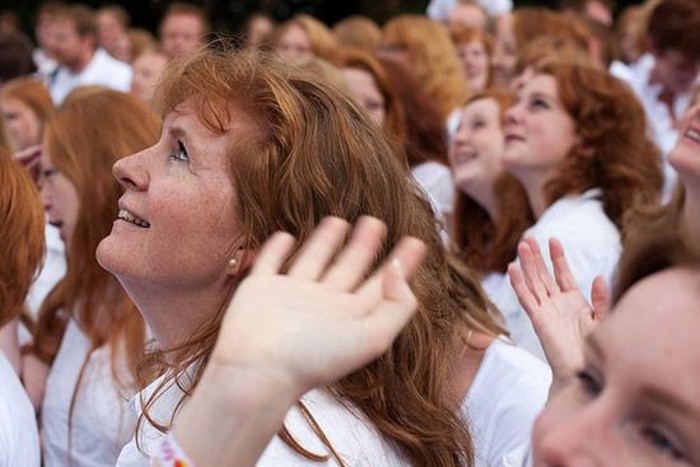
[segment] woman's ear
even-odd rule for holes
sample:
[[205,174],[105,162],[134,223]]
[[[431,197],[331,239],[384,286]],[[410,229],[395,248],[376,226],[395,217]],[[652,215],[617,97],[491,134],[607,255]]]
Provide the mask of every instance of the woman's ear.
[[248,270],[252,265],[255,259],[256,254],[255,250],[251,250],[240,247],[233,252],[229,258],[226,267],[226,274],[230,276],[236,276],[243,272]]

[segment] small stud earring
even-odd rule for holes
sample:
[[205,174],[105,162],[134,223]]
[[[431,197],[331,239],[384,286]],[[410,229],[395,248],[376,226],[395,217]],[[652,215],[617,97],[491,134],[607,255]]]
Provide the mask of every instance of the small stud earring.
[[233,268],[237,266],[237,260],[235,258],[231,258],[228,263],[231,268]]

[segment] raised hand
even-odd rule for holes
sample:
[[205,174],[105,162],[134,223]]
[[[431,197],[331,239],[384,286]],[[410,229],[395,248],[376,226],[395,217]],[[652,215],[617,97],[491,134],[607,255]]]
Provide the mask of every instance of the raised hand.
[[553,238],[549,240],[550,256],[554,271],[554,279],[548,271],[537,243],[533,238],[527,238],[518,246],[519,265],[514,263],[509,266],[508,271],[511,283],[522,306],[528,315],[541,343],[554,375],[551,394],[568,383],[583,362],[583,341],[605,315],[609,306],[608,292],[603,278],[599,275],[593,282],[591,294],[593,307],[590,305],[580,291],[566,260],[563,248],[560,242]]
[[[287,274],[281,274],[280,269],[294,242],[288,234],[275,234],[263,247],[250,274],[239,286],[226,312],[217,343],[199,384],[176,425],[174,433],[186,453],[200,466],[235,465],[239,467],[254,465],[270,439],[279,429],[288,410],[306,390],[334,381],[376,358],[388,348],[415,311],[417,302],[406,281],[424,256],[425,245],[417,239],[404,238],[389,256],[389,260],[370,277],[365,278],[385,235],[385,224],[374,218],[362,218],[353,231],[349,243],[336,255],[350,227],[346,222],[336,218],[326,218],[304,246]],[[167,439],[163,444],[164,451],[170,451]]]
[[423,243],[413,238],[404,238],[391,254],[388,262],[366,280],[366,275],[384,238],[385,226],[379,220],[367,217],[359,221],[347,246],[335,256],[350,227],[346,222],[336,218],[325,219],[304,246],[286,274],[281,274],[280,269],[293,244],[293,238],[286,234],[276,233],[262,249],[249,276],[239,286],[225,315],[218,341],[210,361],[225,365],[253,367],[258,371],[268,372],[271,379],[301,394],[312,387],[331,382],[376,358],[388,348],[416,309],[416,300],[406,281],[421,261],[424,251]]

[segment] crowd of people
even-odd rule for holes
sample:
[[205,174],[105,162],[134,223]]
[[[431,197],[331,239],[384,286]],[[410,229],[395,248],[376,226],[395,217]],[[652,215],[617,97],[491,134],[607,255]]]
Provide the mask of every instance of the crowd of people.
[[449,466],[700,465],[700,380],[692,376],[700,363],[695,337],[700,327],[700,3],[696,0],[648,0],[616,14],[613,0],[562,0],[559,9],[514,6],[510,0],[431,0],[424,15],[400,15],[381,26],[366,16],[350,16],[331,26],[303,13],[280,23],[263,11],[253,14],[235,38],[212,30],[205,9],[189,3],[169,3],[155,33],[132,26],[122,6],[46,2],[36,12],[33,44],[21,31],[0,28],[0,429],[0,466]]

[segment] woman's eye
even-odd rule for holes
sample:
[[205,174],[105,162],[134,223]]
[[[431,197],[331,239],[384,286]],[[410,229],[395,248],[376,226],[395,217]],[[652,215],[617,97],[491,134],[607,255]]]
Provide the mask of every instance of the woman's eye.
[[486,123],[484,121],[480,120],[477,120],[472,123],[471,128],[474,130],[480,129],[486,127]]
[[548,104],[545,100],[541,99],[533,99],[530,104],[532,108],[537,109],[545,109],[550,108]]
[[642,429],[642,434],[652,445],[657,450],[675,460],[683,460],[685,456],[668,435],[658,428],[651,426]]
[[580,370],[582,371],[577,372],[576,376],[579,382],[585,391],[589,394],[595,396],[599,394],[602,390],[602,385],[598,381],[592,374],[584,370]]
[[176,161],[188,161],[189,159],[187,151],[184,146],[179,140],[177,143],[177,149],[174,154],[169,155],[170,158]]

